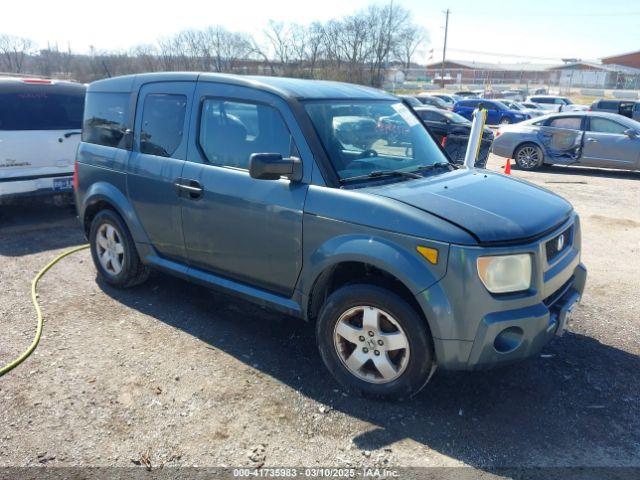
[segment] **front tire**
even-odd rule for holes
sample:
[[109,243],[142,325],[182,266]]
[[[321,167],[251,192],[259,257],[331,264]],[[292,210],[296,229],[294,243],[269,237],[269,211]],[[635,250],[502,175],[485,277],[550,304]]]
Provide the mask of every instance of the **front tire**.
[[529,171],[537,169],[542,166],[544,158],[542,151],[538,146],[532,143],[527,143],[518,147],[514,153],[514,159],[518,167],[523,170],[529,170]]
[[316,327],[317,342],[323,361],[336,380],[349,391],[368,397],[391,399],[403,399],[416,394],[426,385],[432,372],[433,360],[432,340],[428,327],[412,306],[395,293],[377,286],[362,284],[344,286],[331,294],[322,307]]
[[121,288],[128,288],[143,283],[148,278],[150,271],[141,261],[130,233],[122,218],[112,210],[106,209],[99,212],[92,221],[89,236],[92,258],[99,275],[108,284]]

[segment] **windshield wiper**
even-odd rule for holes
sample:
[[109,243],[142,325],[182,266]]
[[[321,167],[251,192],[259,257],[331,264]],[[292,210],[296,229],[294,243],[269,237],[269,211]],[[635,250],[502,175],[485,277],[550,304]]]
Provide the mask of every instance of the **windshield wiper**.
[[459,167],[449,162],[437,162],[429,165],[420,166],[417,170],[416,169],[413,173],[420,171],[428,171],[433,170],[437,168],[446,168],[453,167],[451,168],[456,169]]
[[379,178],[384,177],[397,177],[399,176],[407,178],[416,179],[422,178],[422,176],[414,172],[410,172],[397,170],[377,170],[365,175],[360,175],[346,178],[340,180],[341,185],[342,184],[354,181]]

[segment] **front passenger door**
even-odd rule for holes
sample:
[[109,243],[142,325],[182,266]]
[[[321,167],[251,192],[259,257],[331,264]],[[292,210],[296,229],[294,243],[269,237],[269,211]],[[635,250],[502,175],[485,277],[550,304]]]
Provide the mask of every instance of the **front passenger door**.
[[630,128],[609,118],[591,116],[589,120],[589,125],[585,133],[582,163],[586,165],[597,167],[623,169],[636,169],[640,161],[640,138],[627,136],[624,132]]
[[[193,123],[199,127],[190,143],[188,158],[182,176],[185,181],[195,183],[202,191],[201,197],[185,199],[183,211],[183,228],[188,259],[192,267],[285,296],[292,295],[302,264],[302,221],[311,163],[308,154],[300,156],[297,146],[305,141],[300,132],[295,141],[291,132],[298,127],[284,101],[274,95],[253,89],[201,82],[196,92],[200,107],[193,114]],[[260,180],[249,177],[249,157],[254,153],[280,153],[283,157],[301,156],[304,170],[302,182],[293,182],[284,178],[277,180]]]

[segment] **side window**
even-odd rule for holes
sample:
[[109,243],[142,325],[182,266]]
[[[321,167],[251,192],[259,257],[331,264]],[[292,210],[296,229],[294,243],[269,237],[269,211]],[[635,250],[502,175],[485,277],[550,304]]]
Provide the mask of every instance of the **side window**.
[[143,109],[140,142],[140,152],[165,157],[171,157],[182,142],[187,100],[186,96],[174,94],[148,94],[145,99]]
[[83,126],[82,141],[112,147],[125,148],[123,139],[126,131],[130,126],[128,123],[129,101],[130,95],[127,93],[88,93],[86,99]]
[[438,114],[434,112],[430,111],[423,111],[419,113],[422,119],[422,120],[427,121],[437,122],[441,122],[443,121],[442,117]]
[[248,169],[250,156],[254,153],[279,153],[284,157],[299,156],[296,149],[291,135],[281,115],[275,108],[261,104],[213,99],[206,99],[202,104],[199,137],[199,144],[207,160],[214,165]]
[[580,130],[582,121],[581,117],[556,117],[551,120],[548,125],[552,127],[576,130]]
[[537,103],[546,104],[554,103],[553,99],[549,98],[542,97],[538,97],[531,100],[535,102]]
[[616,134],[623,134],[628,128],[614,121],[608,119],[596,117],[591,117],[590,122],[590,126],[589,130],[593,132],[605,133]]

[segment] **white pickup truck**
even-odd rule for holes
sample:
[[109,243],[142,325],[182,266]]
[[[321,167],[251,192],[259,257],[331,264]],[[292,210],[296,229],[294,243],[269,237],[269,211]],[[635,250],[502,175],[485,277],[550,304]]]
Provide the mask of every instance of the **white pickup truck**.
[[0,203],[12,197],[71,193],[75,154],[80,139],[86,87],[78,83],[43,79],[21,78],[0,78]]

